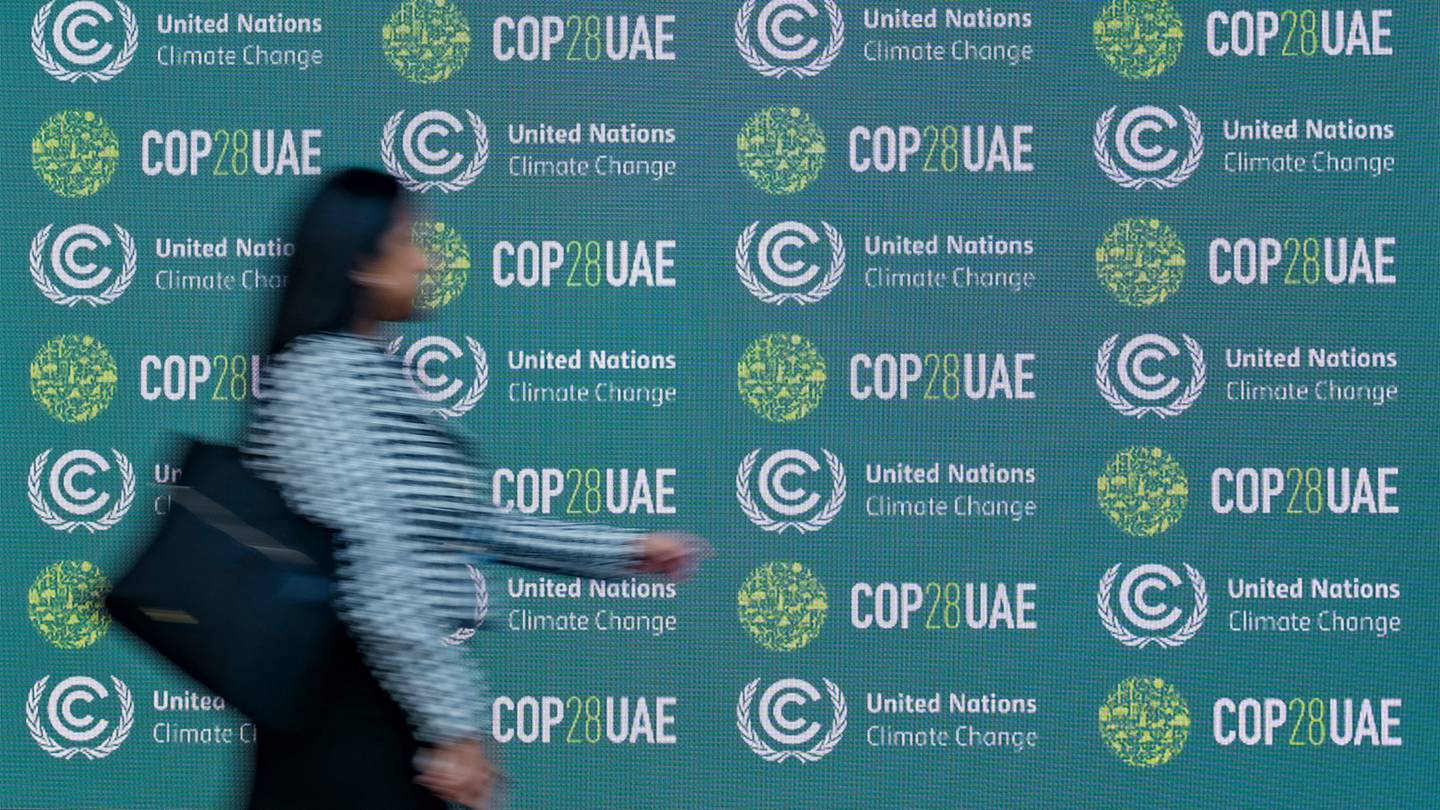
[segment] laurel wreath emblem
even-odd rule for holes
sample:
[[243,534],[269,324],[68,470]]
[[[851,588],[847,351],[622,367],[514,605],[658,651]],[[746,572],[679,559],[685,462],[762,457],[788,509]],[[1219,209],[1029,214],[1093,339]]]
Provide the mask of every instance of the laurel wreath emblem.
[[459,628],[444,637],[441,642],[448,646],[457,646],[472,638],[483,623],[488,613],[489,603],[489,597],[486,579],[483,574],[476,566],[467,563],[466,566],[473,585],[475,596],[475,603],[472,626]]
[[824,506],[811,519],[783,521],[772,518],[756,502],[751,493],[750,477],[760,452],[758,448],[745,455],[738,469],[736,479],[737,499],[742,510],[750,520],[762,530],[779,533],[792,528],[801,534],[818,531],[832,521],[839,512],[846,497],[846,479],[843,465],[837,456],[828,450],[821,449],[833,482],[831,493]]
[[1114,582],[1122,566],[1119,562],[1107,571],[1100,581],[1097,594],[1098,612],[1102,623],[1110,634],[1123,644],[1142,649],[1151,644],[1155,644],[1163,648],[1173,648],[1185,643],[1195,636],[1203,625],[1208,612],[1208,597],[1205,580],[1196,569],[1187,563],[1184,567],[1194,593],[1194,606],[1189,616],[1179,629],[1167,636],[1139,636],[1123,625],[1115,615],[1110,603]]
[[[474,408],[483,396],[488,386],[488,357],[486,351],[474,337],[466,336],[466,342],[473,359],[475,376],[470,387],[465,395],[453,405],[429,409],[434,413],[446,419],[456,418],[463,415]],[[386,353],[393,355],[403,342],[403,337],[395,337],[387,347]]]
[[461,190],[468,186],[480,175],[488,161],[489,153],[488,129],[482,119],[469,109],[465,111],[468,123],[475,136],[476,152],[468,166],[455,178],[447,180],[419,180],[409,173],[396,155],[394,142],[396,133],[404,116],[405,110],[399,110],[388,120],[383,130],[381,144],[381,159],[388,172],[397,178],[405,188],[418,193],[424,193],[436,188],[447,193]]
[[51,55],[45,40],[44,29],[56,0],[52,0],[41,7],[32,22],[31,41],[32,50],[42,68],[50,75],[59,80],[73,83],[84,78],[96,83],[114,78],[128,65],[137,51],[139,28],[134,12],[125,4],[117,1],[116,6],[125,28],[125,38],[114,59],[106,66],[98,70],[73,70],[62,65]]
[[1102,396],[1111,407],[1125,415],[1141,418],[1150,413],[1156,413],[1161,419],[1178,415],[1188,409],[1199,397],[1205,384],[1206,368],[1203,351],[1199,344],[1189,336],[1182,334],[1182,338],[1191,359],[1192,369],[1190,381],[1179,397],[1166,406],[1136,406],[1123,396],[1109,379],[1109,361],[1119,337],[1114,334],[1104,342],[1097,353],[1096,370],[1097,385]]
[[133,280],[137,265],[138,255],[135,243],[130,233],[117,224],[114,225],[123,253],[123,265],[114,282],[99,294],[76,294],[63,292],[51,280],[45,270],[44,250],[54,226],[53,222],[42,228],[32,240],[29,255],[29,269],[33,281],[45,297],[58,305],[70,307],[82,302],[96,307],[114,302],[124,293]]
[[806,750],[776,750],[760,737],[753,727],[750,717],[751,706],[760,681],[757,677],[747,684],[740,694],[736,707],[737,727],[742,739],[755,753],[767,762],[781,762],[792,758],[807,762],[814,762],[831,752],[838,744],[846,728],[848,711],[844,696],[837,684],[828,679],[823,679],[827,693],[834,707],[832,722],[828,731],[816,745]]
[[826,12],[830,20],[830,35],[826,46],[816,58],[804,65],[786,65],[778,66],[771,63],[755,49],[750,38],[749,22],[755,6],[755,0],[745,0],[738,11],[735,26],[735,40],[737,48],[745,62],[753,69],[767,77],[777,77],[792,74],[805,78],[816,75],[825,69],[837,58],[844,40],[844,26],[840,9],[836,0],[824,0]]
[[83,528],[92,534],[112,528],[122,519],[132,505],[136,490],[136,478],[131,464],[127,457],[119,451],[112,449],[122,481],[121,494],[111,508],[97,520],[69,520],[55,513],[43,496],[43,474],[53,449],[46,449],[35,458],[30,467],[27,481],[28,499],[35,512],[45,524],[58,531],[71,533],[77,528]]
[[115,687],[121,710],[120,718],[112,732],[103,743],[94,747],[67,747],[55,741],[45,729],[40,718],[40,704],[46,686],[51,676],[47,675],[41,678],[30,690],[26,704],[26,723],[31,736],[44,751],[55,757],[68,760],[78,754],[90,760],[102,758],[115,751],[128,735],[134,721],[134,704],[130,691],[118,677],[110,676]]
[[818,284],[809,291],[799,292],[775,292],[764,285],[752,270],[750,256],[750,248],[760,222],[756,221],[744,229],[737,240],[735,251],[736,269],[742,284],[749,292],[764,303],[780,305],[789,300],[796,300],[801,306],[820,301],[838,285],[845,268],[846,252],[843,240],[838,230],[827,222],[821,222],[831,249],[831,259],[830,266]]
[[1153,186],[1157,188],[1173,188],[1189,178],[1198,167],[1204,148],[1200,119],[1184,105],[1179,107],[1187,125],[1189,136],[1189,150],[1184,160],[1169,174],[1163,177],[1134,177],[1117,164],[1110,154],[1108,140],[1109,127],[1118,107],[1112,106],[1097,120],[1093,142],[1093,152],[1102,172],[1113,181],[1123,187],[1132,189]]

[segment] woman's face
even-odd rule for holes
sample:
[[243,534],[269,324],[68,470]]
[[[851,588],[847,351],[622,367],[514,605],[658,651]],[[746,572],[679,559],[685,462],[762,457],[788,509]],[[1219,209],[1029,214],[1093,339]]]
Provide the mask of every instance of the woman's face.
[[376,255],[362,260],[354,279],[365,291],[370,316],[380,320],[397,321],[409,319],[414,311],[414,302],[428,264],[426,253],[414,243],[411,234],[411,219],[408,211],[397,209],[394,221],[378,242]]

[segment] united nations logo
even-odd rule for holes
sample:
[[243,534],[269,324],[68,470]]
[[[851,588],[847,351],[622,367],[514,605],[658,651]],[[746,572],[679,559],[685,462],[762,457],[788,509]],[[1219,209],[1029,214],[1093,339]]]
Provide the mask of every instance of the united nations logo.
[[94,564],[88,561],[65,560],[51,565],[44,569],[32,584],[28,594],[28,611],[30,620],[45,639],[60,649],[80,649],[90,646],[104,636],[110,625],[110,617],[104,606],[103,600],[110,587],[107,579]]
[[737,138],[737,161],[758,188],[770,194],[787,194],[800,191],[817,178],[823,165],[826,147],[823,133],[808,113],[794,107],[770,107],[757,112],[742,128]]
[[[760,225],[758,221],[748,226],[737,239],[735,251],[736,270],[744,287],[761,302],[778,305],[794,300],[800,306],[817,302],[826,296],[838,285],[845,268],[846,255],[844,241],[839,231],[827,222],[820,222],[829,250],[827,266],[823,271],[819,265],[793,255],[821,241],[820,235],[808,224],[796,221],[783,221],[770,226],[760,236],[756,260],[752,261],[752,245]],[[756,262],[759,266],[759,275],[755,271]]]
[[92,485],[95,478],[109,471],[112,466],[103,454],[87,449],[72,450],[61,455],[51,464],[51,449],[38,454],[30,466],[27,482],[29,502],[36,513],[45,524],[58,531],[73,532],[78,527],[92,533],[109,529],[118,523],[132,505],[136,489],[136,479],[132,465],[124,454],[111,448],[120,480],[118,498],[108,491],[97,491]]
[[61,196],[73,198],[89,196],[102,188],[112,180],[119,163],[119,142],[117,136],[99,116],[90,111],[69,110],[56,113],[44,122],[32,140],[32,168],[50,189]]
[[[844,466],[836,455],[822,448],[830,480],[828,497],[823,498],[820,492],[807,488],[803,481],[796,486],[793,482],[796,478],[813,480],[821,465],[810,453],[796,449],[781,450],[770,454],[759,465],[758,475],[755,470],[761,450],[757,449],[744,456],[736,475],[737,498],[744,513],[757,526],[766,531],[782,533],[790,528],[801,534],[820,530],[838,514],[846,496],[846,480]],[[752,490],[752,478],[757,480],[758,500]]]
[[803,564],[792,562],[771,562],[755,568],[742,585],[737,595],[739,619],[761,646],[773,651],[792,651],[803,647],[818,636],[825,620],[828,607],[826,591],[820,581]]
[[[1101,395],[1112,408],[1125,415],[1140,418],[1152,413],[1163,419],[1182,413],[1197,401],[1205,385],[1206,369],[1203,350],[1194,339],[1187,335],[1181,335],[1189,357],[1188,381],[1181,391],[1181,376],[1176,368],[1166,372],[1161,366],[1181,353],[1180,348],[1168,337],[1156,334],[1143,334],[1128,340],[1121,348],[1114,364],[1119,381],[1118,388],[1111,380],[1112,359],[1120,337],[1117,333],[1107,339],[1097,351],[1096,378]],[[1162,403],[1138,405],[1131,401],[1131,397],[1149,403]]]
[[1187,739],[1191,722],[1187,703],[1173,685],[1157,677],[1134,677],[1121,682],[1107,697],[1099,710],[1099,725],[1101,737],[1121,759],[1132,766],[1151,767],[1166,763],[1181,752]]
[[[68,760],[78,755],[91,760],[103,758],[114,752],[128,736],[134,723],[134,703],[130,690],[118,677],[110,676],[118,709],[115,721],[81,713],[102,708],[102,702],[110,699],[112,693],[100,680],[87,676],[72,676],[64,679],[47,689],[51,676],[44,676],[32,686],[26,701],[26,725],[33,739],[47,753],[54,757]],[[68,743],[89,743],[101,737],[108,730],[109,734],[96,745],[67,745],[52,738],[51,731]]]
[[412,227],[412,239],[427,254],[428,268],[422,279],[416,302],[421,308],[434,310],[444,306],[459,297],[463,291],[472,265],[469,249],[463,237],[452,227],[437,221],[418,221]]
[[483,624],[489,612],[489,594],[486,577],[476,566],[467,563],[465,566],[468,577],[468,585],[473,593],[473,610],[467,624],[454,630],[442,638],[442,644],[449,646],[457,646],[472,638]]
[[1134,218],[1117,222],[1106,234],[1096,250],[1096,268],[1098,277],[1117,300],[1132,307],[1146,307],[1160,303],[1180,288],[1187,262],[1184,245],[1170,226],[1156,219]]
[[748,346],[737,364],[737,383],[740,394],[757,414],[771,422],[792,422],[803,418],[819,405],[827,377],[825,360],[814,344],[799,334],[773,333],[757,339]]
[[1172,146],[1147,141],[1150,137],[1176,128],[1180,123],[1171,112],[1161,107],[1147,105],[1132,109],[1123,115],[1114,128],[1114,146],[1119,158],[1118,163],[1111,153],[1110,129],[1118,108],[1112,106],[1097,119],[1093,141],[1094,155],[1103,173],[1114,182],[1126,188],[1173,188],[1188,179],[1197,169],[1204,150],[1204,140],[1199,118],[1187,108],[1179,106],[1188,134],[1184,157]]
[[[58,305],[70,307],[83,303],[96,307],[114,302],[124,293],[134,278],[138,255],[133,237],[118,224],[113,225],[116,236],[114,241],[104,229],[88,224],[76,224],[63,229],[51,240],[54,224],[43,226],[32,240],[29,252],[29,269],[33,282],[45,297]],[[86,260],[88,254],[111,246],[116,240],[119,244],[122,260],[118,273],[109,266]],[[111,282],[97,292],[92,292],[107,282]]]
[[1170,454],[1158,447],[1133,446],[1117,453],[1097,479],[1097,492],[1100,508],[1120,530],[1131,536],[1148,537],[1163,533],[1182,518],[1188,499],[1188,479],[1182,467]]
[[112,401],[118,382],[116,361],[102,343],[88,335],[69,334],[53,338],[40,348],[30,365],[30,381],[32,397],[55,419],[69,423],[85,422],[106,410]]
[[[139,27],[133,11],[124,3],[114,0],[115,12],[97,0],[70,0],[55,11],[56,0],[52,0],[40,7],[33,20],[30,35],[32,51],[43,70],[58,80],[74,83],[83,78],[93,82],[106,81],[115,77],[131,62],[137,50]],[[124,29],[118,49],[109,35],[100,40],[89,36],[98,29],[104,35],[109,34],[102,30],[116,19],[116,11]]]
[[1184,40],[1183,22],[1171,0],[1110,0],[1102,9],[1094,24],[1094,40],[1097,51],[1114,71],[1125,78],[1142,79],[1154,77],[1175,64],[1180,56]]
[[[436,189],[446,193],[462,190],[479,177],[488,162],[489,152],[488,130],[484,122],[473,111],[465,110],[466,123],[462,123],[454,114],[444,110],[426,110],[405,121],[405,110],[400,110],[390,117],[382,131],[381,157],[386,170],[412,192],[423,193]],[[473,136],[473,153],[467,162],[468,149],[453,149],[441,143],[441,139],[464,132],[468,128]],[[398,138],[401,154],[395,153]]]
[[[1123,564],[1116,564],[1106,571],[1100,581],[1097,596],[1097,608],[1102,624],[1113,637],[1124,645],[1141,649],[1153,644],[1162,648],[1177,647],[1194,637],[1203,625],[1208,611],[1208,598],[1205,579],[1189,563],[1184,566],[1191,594],[1190,612],[1164,601],[1166,594],[1180,589],[1185,582],[1171,567],[1158,564],[1146,564],[1133,567],[1120,579]],[[1119,582],[1118,597],[1114,595],[1117,578]],[[1117,601],[1120,609],[1119,616],[1114,609]]]
[[[484,347],[473,337],[466,336],[465,341],[471,360],[471,367],[466,375],[447,370],[449,362],[463,359],[466,354],[455,341],[443,336],[428,336],[412,341],[402,356],[405,376],[414,391],[429,407],[431,412],[447,419],[462,416],[477,405],[488,387],[488,359]],[[404,341],[404,337],[397,337],[387,346],[387,353],[393,355],[397,353]],[[471,378],[467,387],[465,380],[467,376]]]
[[403,78],[416,83],[433,83],[443,81],[462,68],[470,51],[471,34],[468,20],[452,0],[406,0],[398,6],[382,29],[383,53]]
[[[838,57],[844,38],[844,24],[838,3],[834,0],[823,0],[826,16],[829,22],[826,41],[822,48],[818,39],[808,33],[787,30],[787,26],[799,26],[820,15],[819,8],[810,0],[761,0],[759,14],[755,16],[756,0],[745,0],[738,11],[735,26],[735,43],[744,61],[756,71],[768,77],[779,77],[792,74],[803,78],[816,75],[829,66]],[[755,21],[752,40],[752,16]]]
[[[836,748],[841,740],[847,725],[848,710],[844,695],[836,683],[828,679],[822,679],[831,709],[824,721],[794,714],[822,700],[821,691],[808,681],[797,678],[785,678],[772,683],[759,693],[760,678],[749,682],[741,691],[736,708],[737,727],[742,739],[755,754],[768,762],[782,762],[792,759],[802,762],[815,762]],[[758,711],[761,729],[755,728],[751,715],[759,691]]]

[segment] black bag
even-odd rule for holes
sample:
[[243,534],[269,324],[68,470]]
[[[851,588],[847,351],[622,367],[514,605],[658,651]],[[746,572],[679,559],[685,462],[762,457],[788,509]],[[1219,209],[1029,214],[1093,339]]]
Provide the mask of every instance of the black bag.
[[179,485],[168,488],[173,502],[156,535],[124,576],[117,580],[105,601],[110,614],[200,683],[262,726],[292,731],[305,728],[341,631],[330,602],[333,578],[332,531],[292,512],[275,486],[256,476],[242,463],[237,448],[194,441],[185,450]]

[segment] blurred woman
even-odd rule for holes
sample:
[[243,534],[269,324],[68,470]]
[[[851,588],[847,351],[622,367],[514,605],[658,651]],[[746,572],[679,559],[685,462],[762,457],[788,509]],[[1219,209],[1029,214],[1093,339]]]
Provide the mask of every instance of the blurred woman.
[[427,265],[425,253],[411,241],[411,211],[400,186],[390,175],[352,168],[330,178],[307,205],[294,234],[286,288],[275,319],[265,380],[241,450],[248,467],[277,485],[295,511],[335,530],[335,608],[345,630],[315,727],[303,735],[259,728],[250,807],[440,808],[445,800],[480,808],[492,797],[499,775],[486,744],[489,712],[478,673],[444,639],[447,623],[474,601],[460,549],[480,546],[501,561],[588,576],[609,577],[645,572],[680,575],[693,564],[704,541],[680,533],[642,533],[499,512],[492,504],[472,460],[409,384],[400,361],[388,353],[378,330],[384,322],[409,320]]

